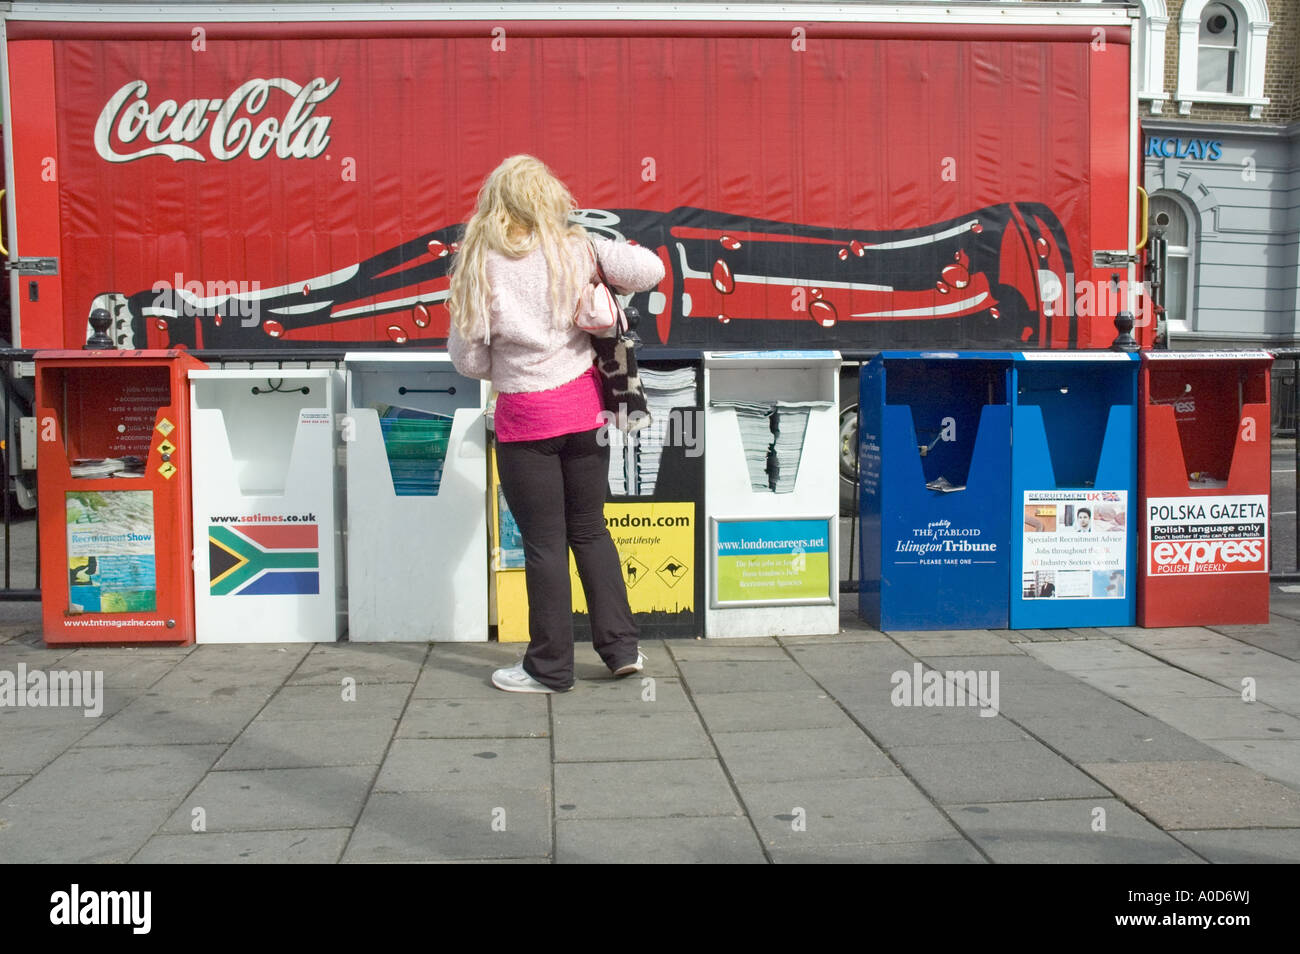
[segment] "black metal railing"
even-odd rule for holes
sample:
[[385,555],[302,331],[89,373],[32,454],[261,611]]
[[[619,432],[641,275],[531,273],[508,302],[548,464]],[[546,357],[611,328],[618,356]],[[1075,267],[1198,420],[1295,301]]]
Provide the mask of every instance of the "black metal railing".
[[[1270,514],[1272,518],[1270,530],[1270,566],[1272,579],[1281,582],[1300,580],[1300,436],[1297,432],[1297,410],[1300,399],[1300,348],[1283,348],[1270,351],[1274,356],[1271,383],[1271,439],[1290,439],[1294,445],[1291,460],[1291,475],[1294,486],[1292,499],[1293,533],[1290,558],[1281,561],[1291,569],[1279,570],[1279,556],[1275,545],[1279,523],[1276,517],[1278,501],[1273,499],[1270,486]],[[1275,454],[1271,459],[1273,463],[1281,463]]]

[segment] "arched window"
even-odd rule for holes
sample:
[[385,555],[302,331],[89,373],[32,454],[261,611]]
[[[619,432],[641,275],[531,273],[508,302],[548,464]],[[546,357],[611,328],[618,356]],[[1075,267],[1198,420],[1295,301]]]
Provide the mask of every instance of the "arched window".
[[1251,118],[1259,118],[1268,100],[1264,95],[1264,73],[1268,33],[1272,25],[1266,0],[1186,0],[1179,19],[1179,59],[1177,96],[1180,114],[1188,115],[1194,102],[1239,104],[1251,106]]
[[1240,63],[1239,35],[1237,14],[1229,4],[1222,2],[1215,2],[1207,5],[1201,16],[1197,56],[1197,91],[1230,94],[1239,92],[1240,80],[1236,73]]
[[1194,302],[1196,233],[1194,216],[1173,192],[1157,192],[1150,197],[1148,213],[1150,236],[1163,242],[1161,286],[1156,297],[1156,302],[1163,305],[1166,328],[1173,333],[1190,331]]

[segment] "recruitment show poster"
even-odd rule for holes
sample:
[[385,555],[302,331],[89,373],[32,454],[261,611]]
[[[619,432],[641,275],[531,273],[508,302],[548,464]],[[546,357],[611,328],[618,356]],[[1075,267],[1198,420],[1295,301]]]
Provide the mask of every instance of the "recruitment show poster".
[[829,558],[831,531],[829,519],[770,519],[766,520],[717,520],[714,525],[714,605],[759,603],[763,604],[832,602]]
[[1124,599],[1128,585],[1126,560],[1128,520],[1128,492],[1123,490],[1058,490],[1054,491],[1025,491],[1023,503],[1024,526],[1023,535],[1022,596],[1026,599]]
[[1152,576],[1185,575],[1212,575],[1232,573],[1268,573],[1268,495],[1232,495],[1187,497],[1149,498],[1145,501],[1146,519],[1146,539],[1144,543],[1148,574]]
[[156,580],[153,493],[149,491],[66,492],[67,546],[69,566],[69,611],[75,613],[156,612]]

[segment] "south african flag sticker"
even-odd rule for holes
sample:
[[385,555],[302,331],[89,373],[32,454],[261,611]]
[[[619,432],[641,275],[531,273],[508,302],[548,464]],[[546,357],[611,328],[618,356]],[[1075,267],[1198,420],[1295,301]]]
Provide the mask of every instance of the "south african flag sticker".
[[210,592],[212,596],[237,595],[306,595],[320,593],[319,554],[319,529],[317,524],[233,524],[209,526]]

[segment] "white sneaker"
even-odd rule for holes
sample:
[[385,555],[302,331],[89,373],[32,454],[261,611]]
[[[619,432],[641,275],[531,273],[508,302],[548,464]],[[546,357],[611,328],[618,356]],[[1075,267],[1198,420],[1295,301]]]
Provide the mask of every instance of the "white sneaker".
[[615,678],[622,678],[643,671],[646,660],[645,654],[638,649],[637,659],[634,662],[626,664],[614,670],[613,674]]
[[526,673],[521,661],[512,667],[500,669],[494,672],[491,680],[494,686],[502,690],[512,692],[553,693],[558,692],[542,684]]

